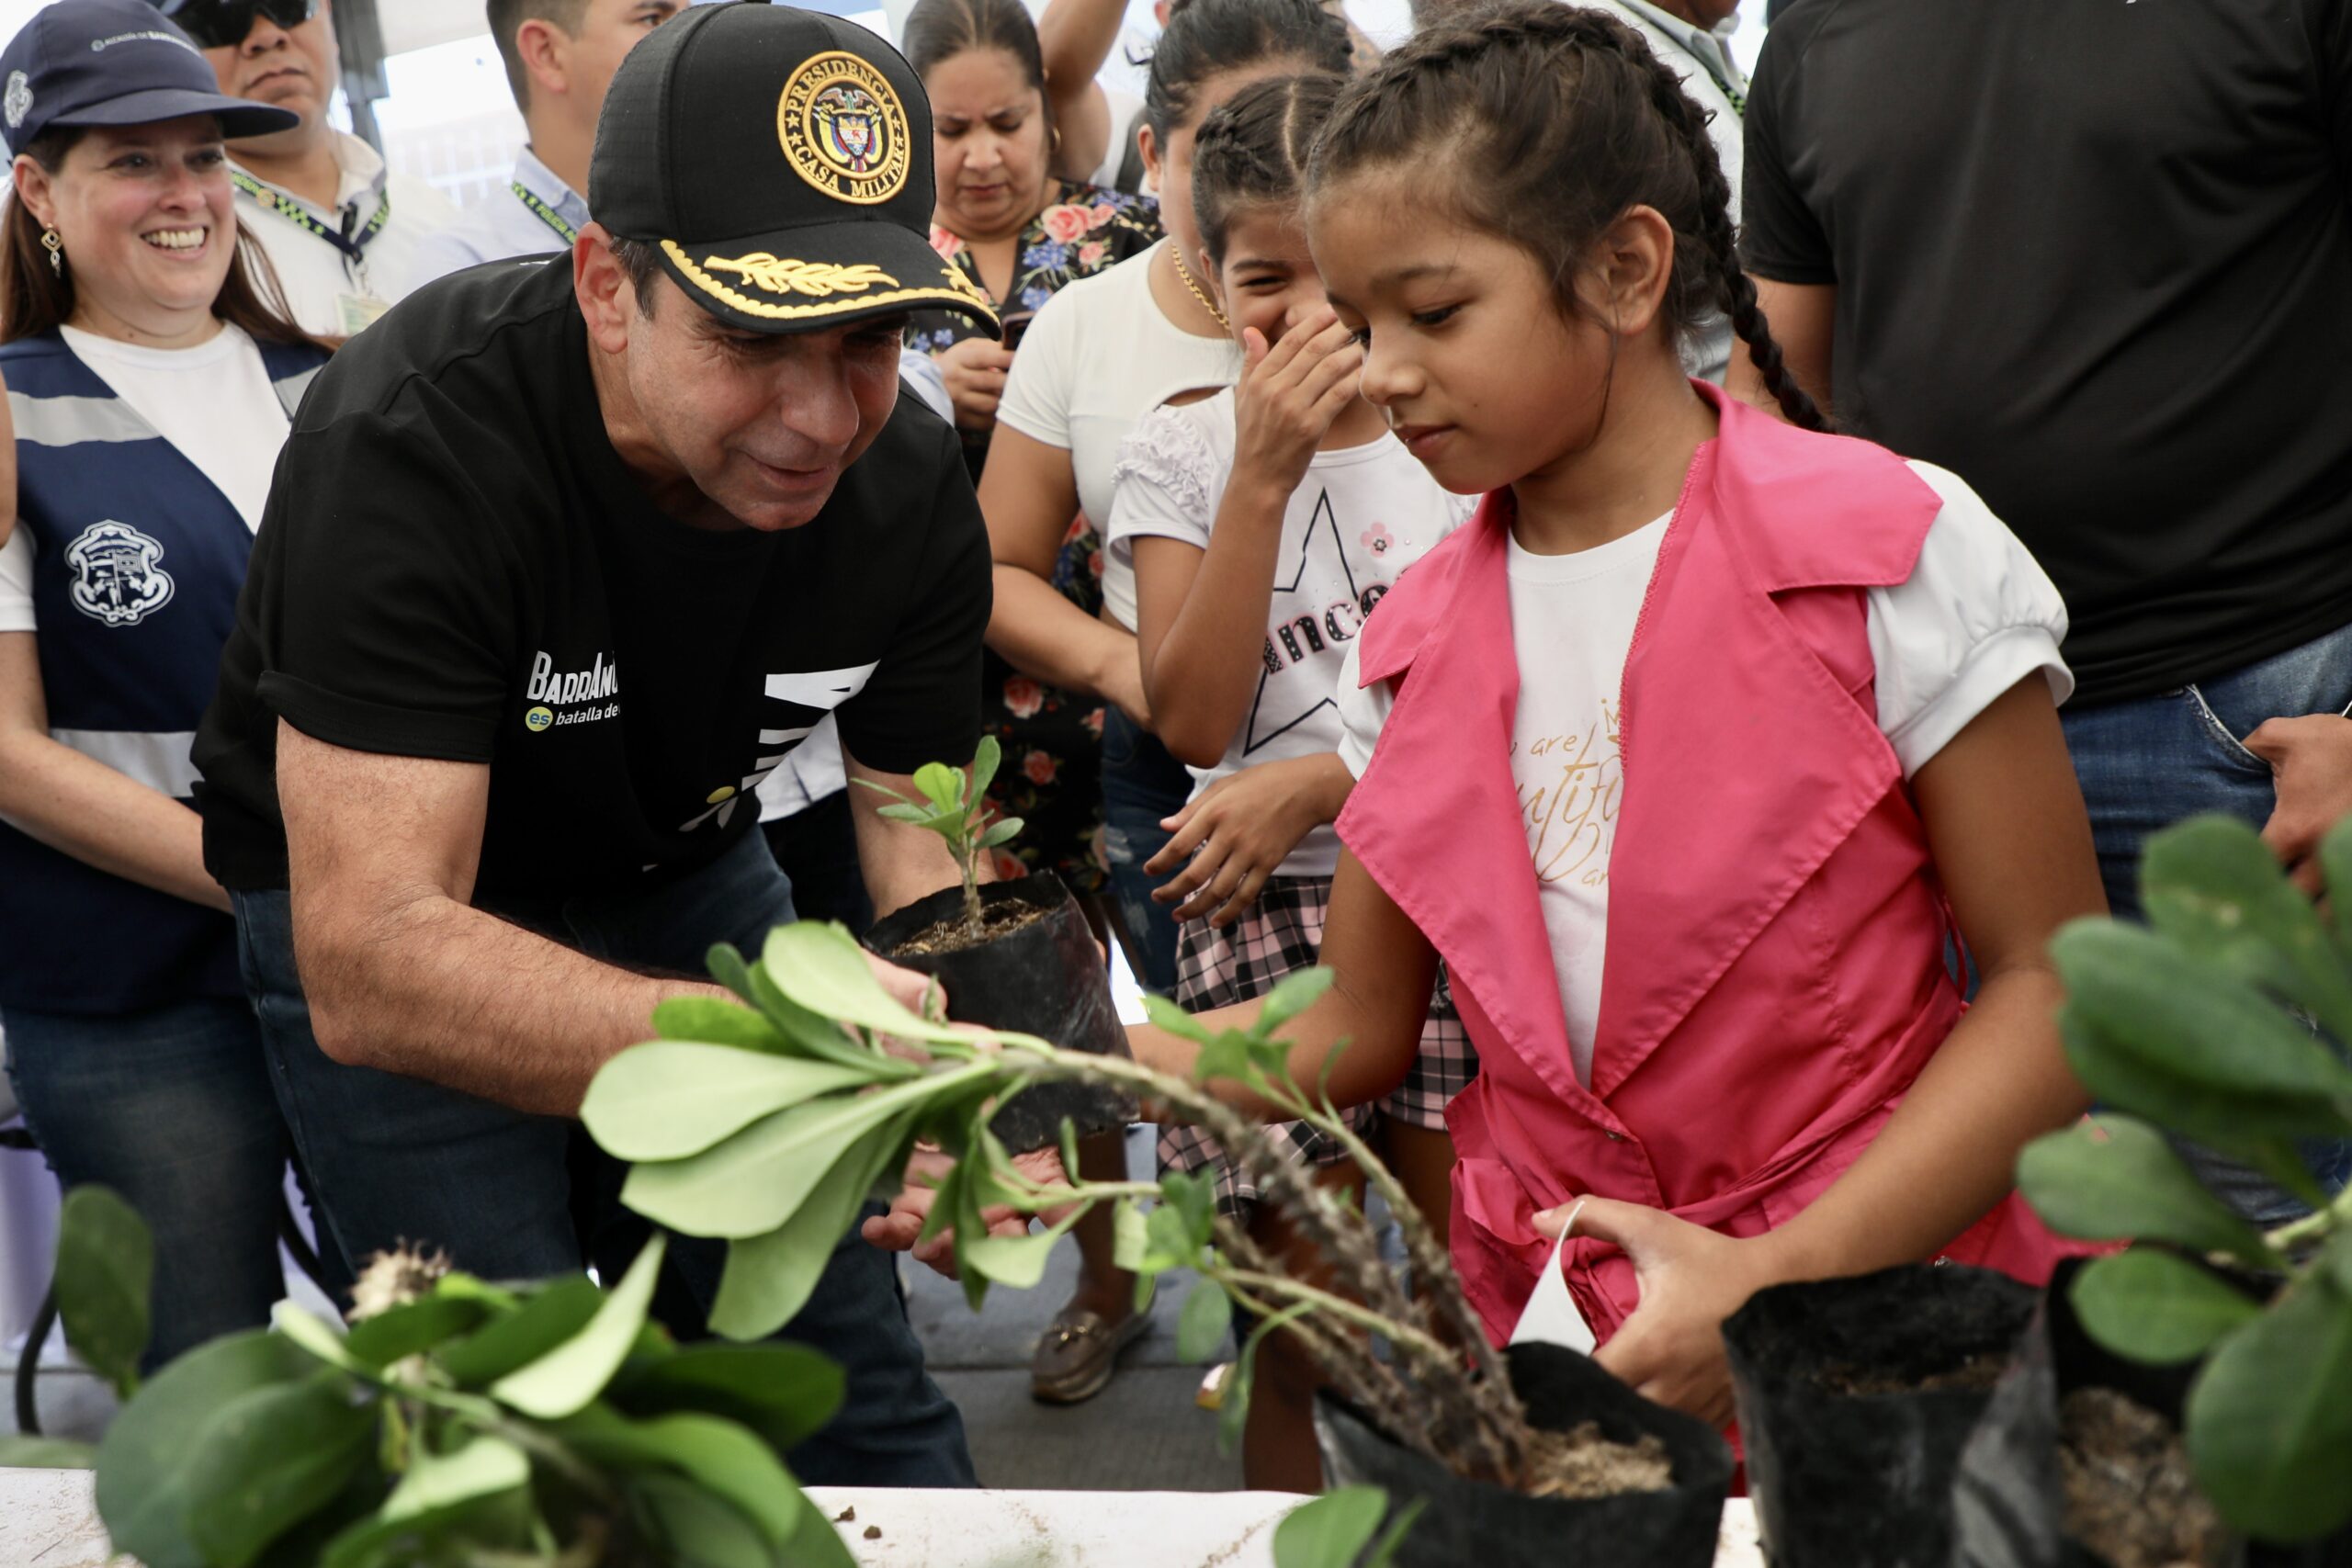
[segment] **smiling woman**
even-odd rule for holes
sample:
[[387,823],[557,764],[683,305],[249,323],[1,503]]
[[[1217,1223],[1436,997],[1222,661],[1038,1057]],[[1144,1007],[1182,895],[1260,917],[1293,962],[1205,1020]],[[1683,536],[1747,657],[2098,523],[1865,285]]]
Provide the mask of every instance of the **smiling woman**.
[[16,1087],[28,1122],[64,1182],[112,1185],[141,1210],[157,1235],[153,1363],[215,1335],[263,1323],[278,1292],[274,1222],[287,1140],[238,974],[226,895],[203,866],[188,747],[206,703],[292,404],[328,351],[288,321],[273,274],[236,223],[222,136],[272,132],[295,121],[291,112],[223,96],[191,43],[143,0],[58,0],[19,32],[0,58],[16,196],[0,225],[0,352],[15,416],[18,525],[0,549],[0,923],[11,935],[0,997]]

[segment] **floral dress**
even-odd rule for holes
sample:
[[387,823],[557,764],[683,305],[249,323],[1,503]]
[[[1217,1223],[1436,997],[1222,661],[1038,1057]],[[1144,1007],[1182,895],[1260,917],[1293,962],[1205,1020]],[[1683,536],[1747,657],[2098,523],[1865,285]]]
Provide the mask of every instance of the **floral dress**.
[[[1024,830],[1006,850],[996,851],[999,874],[1009,876],[1050,870],[1076,893],[1091,895],[1105,886],[1100,758],[1102,704],[1038,682],[989,651],[985,656],[982,715],[985,731],[999,738],[1005,758],[989,795],[999,814],[1022,818]],[[1148,250],[1163,238],[1154,199],[1083,184],[1064,184],[1059,200],[1046,207],[1021,237],[1012,287],[999,307],[1007,315],[1034,314],[1061,288]],[[1102,552],[1097,522],[1074,516],[1056,559],[1054,587],[1090,615],[1101,613]],[[937,310],[915,311],[905,336],[908,346],[933,355],[982,330],[962,315]],[[934,225],[931,236],[934,248],[981,287],[978,266],[962,239]],[[966,455],[977,479],[987,445],[967,436]]]

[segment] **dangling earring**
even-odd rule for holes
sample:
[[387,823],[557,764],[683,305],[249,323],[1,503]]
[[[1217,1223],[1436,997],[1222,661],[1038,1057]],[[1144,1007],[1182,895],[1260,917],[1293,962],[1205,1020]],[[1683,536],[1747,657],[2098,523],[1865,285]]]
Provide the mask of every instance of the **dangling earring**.
[[62,237],[53,227],[46,228],[40,240],[48,254],[48,259],[54,274],[62,279],[63,269]]

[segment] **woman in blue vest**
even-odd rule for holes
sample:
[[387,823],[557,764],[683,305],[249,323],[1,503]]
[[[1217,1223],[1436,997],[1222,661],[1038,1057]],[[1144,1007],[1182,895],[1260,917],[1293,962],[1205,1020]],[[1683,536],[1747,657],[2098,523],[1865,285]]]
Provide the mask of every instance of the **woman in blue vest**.
[[0,360],[15,428],[18,505],[0,558],[0,1007],[16,1089],[29,1125],[64,1183],[105,1182],[139,1208],[156,1235],[152,1365],[221,1333],[264,1323],[282,1290],[273,1228],[288,1141],[242,987],[226,895],[203,867],[188,749],[213,684],[277,454],[300,390],[327,351],[290,324],[265,261],[238,231],[222,139],[283,129],[291,113],[220,96],[203,57],[146,0],[62,0],[37,14],[0,54],[0,96],[17,195],[0,223]]

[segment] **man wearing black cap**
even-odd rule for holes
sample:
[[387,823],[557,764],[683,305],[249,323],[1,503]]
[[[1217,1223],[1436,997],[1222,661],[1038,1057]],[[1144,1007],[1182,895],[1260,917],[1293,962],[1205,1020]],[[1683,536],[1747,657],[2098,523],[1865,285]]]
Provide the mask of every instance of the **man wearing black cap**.
[[[616,1204],[618,1168],[583,1146],[571,1120],[596,1067],[646,1032],[656,1001],[692,991],[710,942],[752,946],[791,912],[788,887],[754,828],[753,788],[831,712],[854,775],[897,784],[926,760],[967,758],[978,741],[979,644],[989,609],[988,543],[952,430],[898,386],[899,335],[909,309],[943,305],[992,322],[984,299],[928,247],[932,131],[919,81],[894,51],[857,25],[749,0],[695,8],[634,50],[612,83],[590,169],[590,221],[566,258],[485,265],[414,294],[322,371],[287,443],[213,705],[197,739],[208,865],[233,894],[244,962],[282,1098],[337,1245],[353,1263],[404,1236],[441,1247],[474,1273],[527,1278],[627,1258],[643,1232]],[[850,1235],[789,1335],[818,1346],[849,1371],[848,1407],[793,1461],[809,1482],[926,1485],[970,1483],[959,1417],[924,1374],[887,1258]],[[956,878],[935,839],[879,818],[858,790],[860,854],[876,908],[889,910]],[[718,1285],[718,1244],[675,1247],[676,1323],[698,1328]]]

